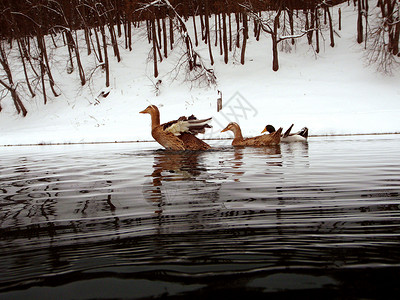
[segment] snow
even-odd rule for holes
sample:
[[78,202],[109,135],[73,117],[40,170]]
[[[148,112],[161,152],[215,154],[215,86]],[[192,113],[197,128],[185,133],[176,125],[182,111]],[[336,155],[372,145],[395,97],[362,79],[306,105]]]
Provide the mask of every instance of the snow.
[[[29,114],[24,118],[16,113],[10,98],[3,99],[1,103],[3,110],[0,114],[0,145],[109,142],[122,141],[145,141],[152,140],[150,132],[150,116],[138,113],[150,104],[158,105],[161,113],[161,122],[166,122],[184,115],[194,114],[199,118],[213,117],[213,129],[199,138],[230,138],[232,133],[219,133],[231,120],[239,123],[245,136],[257,136],[268,123],[286,129],[294,122],[293,132],[307,125],[311,135],[386,133],[400,132],[400,71],[396,70],[392,76],[377,73],[374,68],[365,65],[363,45],[356,44],[356,11],[345,3],[342,7],[342,30],[335,37],[335,48],[329,47],[329,33],[325,31],[320,54],[316,54],[307,44],[305,36],[299,40],[290,53],[279,51],[279,72],[272,71],[272,54],[270,37],[264,34],[258,42],[251,36],[247,44],[245,65],[240,65],[240,49],[229,56],[229,62],[226,66],[218,48],[213,49],[215,63],[212,67],[217,77],[217,86],[209,88],[195,86],[183,80],[183,70],[174,81],[176,65],[182,54],[182,48],[176,47],[159,65],[159,78],[152,77],[152,62],[147,62],[151,48],[146,39],[144,28],[136,29],[132,53],[120,47],[122,60],[119,64],[112,56],[112,48],[109,49],[111,68],[111,88],[105,88],[105,75],[99,68],[86,86],[81,88],[77,71],[67,75],[66,70],[65,47],[53,51],[59,55],[55,60],[57,65],[53,72],[58,88],[63,93],[58,97],[50,98],[47,105],[43,105],[43,99],[40,94],[34,98],[22,97]],[[196,49],[203,58],[205,64],[209,65],[207,45],[200,43]],[[223,109],[217,113],[218,90],[222,92]],[[93,62],[94,58],[83,53],[81,57],[86,57],[85,66]],[[190,19],[186,24],[194,42],[192,23]],[[337,19],[337,8],[334,8],[334,19]],[[162,80],[158,91],[155,83]]]

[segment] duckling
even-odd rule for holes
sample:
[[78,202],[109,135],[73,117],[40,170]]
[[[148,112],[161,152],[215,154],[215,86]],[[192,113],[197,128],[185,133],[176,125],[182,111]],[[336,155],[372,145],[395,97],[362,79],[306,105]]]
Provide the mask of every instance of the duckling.
[[151,105],[139,113],[150,114],[152,122],[151,127],[151,133],[154,139],[162,146],[169,150],[207,150],[211,148],[208,144],[194,136],[199,133],[204,133],[206,128],[212,128],[208,123],[212,118],[210,118],[199,120],[193,115],[189,117],[181,117],[178,119],[160,125],[160,112],[156,105]]

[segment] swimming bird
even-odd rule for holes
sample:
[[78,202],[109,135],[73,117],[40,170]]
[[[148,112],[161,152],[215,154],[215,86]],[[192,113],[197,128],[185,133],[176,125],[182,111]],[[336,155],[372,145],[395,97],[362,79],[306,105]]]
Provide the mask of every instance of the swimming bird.
[[[304,127],[299,131],[295,133],[290,133],[292,128],[294,125],[293,123],[286,131],[282,136],[281,139],[282,142],[303,142],[307,141],[308,137],[308,128]],[[271,133],[270,134],[275,132],[275,128],[271,125],[267,125],[261,133],[267,132]]]
[[211,148],[208,144],[197,138],[195,135],[199,133],[204,133],[206,128],[212,128],[208,123],[212,118],[210,118],[199,120],[193,115],[189,117],[184,116],[172,121],[160,125],[160,112],[156,105],[151,105],[139,113],[150,114],[152,123],[151,124],[151,133],[154,139],[162,146],[169,150],[206,150]]
[[264,146],[277,145],[280,143],[281,137],[282,128],[280,128],[272,134],[268,134],[254,137],[243,138],[241,130],[239,125],[235,122],[231,122],[220,132],[225,132],[229,130],[234,133],[234,138],[232,142],[232,146]]

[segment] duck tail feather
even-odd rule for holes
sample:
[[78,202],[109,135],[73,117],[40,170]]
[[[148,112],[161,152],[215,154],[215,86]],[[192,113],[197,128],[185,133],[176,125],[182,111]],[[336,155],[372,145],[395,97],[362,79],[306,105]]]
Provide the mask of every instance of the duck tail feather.
[[272,134],[281,136],[281,134],[283,130],[283,129],[281,126],[277,131]]
[[199,126],[203,124],[206,124],[211,121],[212,118],[209,118],[205,119],[188,119],[187,121],[190,127],[191,126]]
[[292,129],[294,125],[293,123],[286,131],[283,136],[283,138],[285,138],[289,136]]

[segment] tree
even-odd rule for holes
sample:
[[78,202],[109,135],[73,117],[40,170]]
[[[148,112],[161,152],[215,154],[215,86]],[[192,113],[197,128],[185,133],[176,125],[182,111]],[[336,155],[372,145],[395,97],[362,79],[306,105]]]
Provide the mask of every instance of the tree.
[[5,73],[5,78],[4,80],[2,75],[0,78],[0,84],[9,92],[10,92],[12,98],[16,109],[18,113],[23,113],[21,114],[26,117],[27,111],[19,96],[19,94],[17,90],[17,86],[14,82],[9,63],[8,62],[7,55],[3,45],[4,41],[0,41],[0,64],[2,67]]
[[[300,38],[309,33],[318,30],[318,23],[313,23],[317,26],[310,26],[307,30],[303,30],[300,26],[297,28],[297,32],[292,31],[294,34],[286,35],[282,35],[280,31],[280,19],[283,11],[289,10],[289,15],[294,13],[290,11],[290,3],[286,3],[286,1],[277,2],[278,6],[274,7],[275,9],[266,12],[266,16],[260,16],[253,8],[250,4],[240,4],[247,12],[247,13],[263,31],[270,35],[272,42],[272,57],[273,55],[272,67],[273,71],[277,71],[279,69],[278,46],[279,43],[286,40]],[[314,9],[317,11],[317,8]]]
[[[169,13],[171,16],[179,33],[184,44],[186,49],[184,56],[187,58],[183,61],[187,63],[187,67],[188,75],[191,81],[199,81],[204,80],[208,84],[216,84],[216,78],[214,73],[212,69],[206,67],[202,59],[198,53],[194,49],[192,40],[186,26],[184,19],[170,2],[169,0],[155,0],[150,3],[144,5],[138,10],[142,11],[149,10],[156,8],[163,7],[167,8]],[[156,37],[155,37],[153,32],[153,56],[155,61],[156,57],[154,50],[155,45],[154,45]],[[159,72],[155,73],[155,74],[157,78]],[[152,23],[152,27],[154,31],[154,26]]]
[[399,43],[400,31],[400,6],[399,1],[393,0],[379,0],[378,5],[372,13],[370,14],[369,21],[368,40],[366,40],[366,59],[368,64],[376,66],[377,70],[386,74],[391,74],[393,69],[400,61]]

